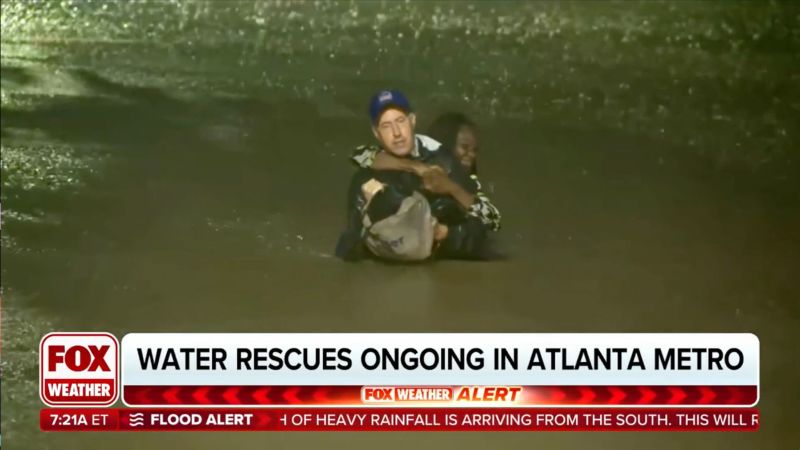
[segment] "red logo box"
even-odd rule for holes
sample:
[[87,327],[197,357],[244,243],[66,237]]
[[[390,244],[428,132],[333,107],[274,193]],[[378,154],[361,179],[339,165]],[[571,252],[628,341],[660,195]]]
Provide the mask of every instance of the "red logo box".
[[43,337],[40,343],[40,397],[47,406],[92,406],[99,407],[113,405],[117,399],[119,391],[119,342],[111,333],[99,332],[76,333],[66,332],[53,332]]

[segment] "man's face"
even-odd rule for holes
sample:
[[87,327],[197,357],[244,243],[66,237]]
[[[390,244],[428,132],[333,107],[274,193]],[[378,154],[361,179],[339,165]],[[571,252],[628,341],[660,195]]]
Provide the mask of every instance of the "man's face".
[[378,121],[373,127],[373,131],[376,137],[387,151],[396,156],[403,157],[408,156],[412,151],[414,147],[414,139],[415,117],[414,113],[410,114],[398,109],[390,108],[383,112]]

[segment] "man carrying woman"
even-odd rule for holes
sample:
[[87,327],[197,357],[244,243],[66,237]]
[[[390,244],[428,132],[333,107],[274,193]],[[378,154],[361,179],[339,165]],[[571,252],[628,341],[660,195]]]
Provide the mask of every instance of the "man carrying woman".
[[337,245],[336,255],[345,260],[356,260],[369,256],[398,261],[419,261],[431,258],[488,259],[493,256],[487,241],[487,232],[500,229],[500,213],[481,190],[476,171],[477,138],[475,125],[462,115],[450,114],[440,117],[431,128],[437,139],[415,133],[416,118],[406,97],[400,91],[383,91],[373,96],[369,110],[374,134],[381,147],[358,147],[352,158],[360,168],[353,177],[348,194],[348,224]]

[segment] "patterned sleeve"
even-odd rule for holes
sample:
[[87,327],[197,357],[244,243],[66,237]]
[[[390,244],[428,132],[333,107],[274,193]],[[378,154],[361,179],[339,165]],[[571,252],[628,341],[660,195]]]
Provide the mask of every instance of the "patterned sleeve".
[[498,209],[493,205],[488,197],[482,190],[481,185],[476,175],[472,174],[470,177],[477,187],[476,200],[470,208],[468,212],[469,215],[480,219],[483,224],[489,226],[492,231],[496,231],[500,229],[501,219],[501,215]]
[[352,154],[351,161],[357,165],[362,168],[370,168],[372,165],[377,154],[381,151],[379,147],[374,145],[366,146],[368,145],[361,145],[356,148]]

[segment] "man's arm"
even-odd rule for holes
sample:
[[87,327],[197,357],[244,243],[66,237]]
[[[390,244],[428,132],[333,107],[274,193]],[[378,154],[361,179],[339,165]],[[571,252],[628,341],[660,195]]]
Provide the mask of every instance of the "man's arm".
[[468,215],[477,218],[492,231],[500,230],[501,215],[498,209],[481,189],[481,185],[476,175],[459,177],[461,183],[469,184],[469,190],[443,173],[437,165],[430,166],[418,161],[395,157],[376,146],[362,146],[356,148],[351,159],[360,167],[378,170],[396,170],[414,173],[424,180],[428,178],[428,183],[425,187],[428,191],[451,196]]
[[430,170],[422,175],[423,186],[426,190],[436,194],[447,195],[451,196],[465,211],[469,210],[475,201],[476,197],[450,178],[447,174],[442,171],[434,170]]
[[449,177],[441,172],[433,171],[429,171],[422,175],[424,189],[434,193],[451,196],[467,214],[467,215],[478,219],[491,230],[495,231],[499,230],[501,216],[499,211],[481,189],[481,185],[475,174],[470,177],[472,193]]
[[336,246],[335,252],[336,256],[346,261],[356,261],[363,258],[365,254],[362,237],[362,219],[364,210],[366,203],[361,187],[364,182],[369,179],[369,175],[366,170],[361,170],[352,177],[347,196],[347,228],[340,236]]
[[354,152],[351,158],[359,167],[377,170],[389,170],[409,172],[419,175],[428,170],[428,166],[418,161],[405,158],[400,158],[382,150],[376,146],[358,146]]

